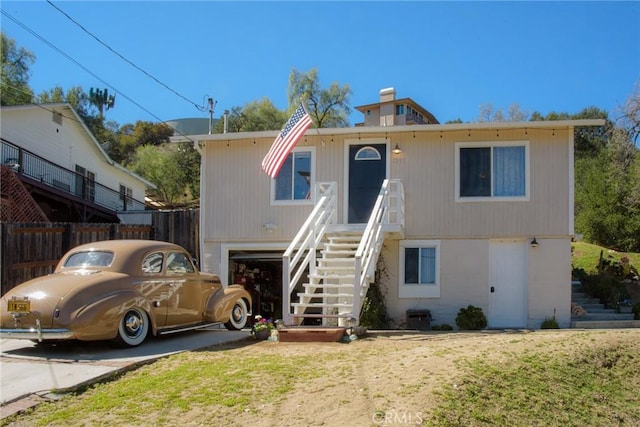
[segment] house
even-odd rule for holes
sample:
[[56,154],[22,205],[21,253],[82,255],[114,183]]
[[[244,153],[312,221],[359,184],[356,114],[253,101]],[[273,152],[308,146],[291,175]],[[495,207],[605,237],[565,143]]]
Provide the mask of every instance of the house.
[[377,269],[389,315],[397,328],[413,327],[430,314],[433,324],[454,326],[458,310],[472,304],[485,312],[489,328],[539,328],[542,321],[555,315],[560,327],[570,327],[571,283],[571,240],[574,233],[573,139],[575,127],[603,125],[601,120],[439,124],[425,109],[412,107],[429,123],[409,125],[398,107],[384,113],[385,106],[394,105],[395,95],[383,90],[380,103],[357,108],[376,117],[374,124],[349,128],[309,128],[275,179],[268,178],[259,165],[279,132],[252,132],[191,136],[202,154],[200,236],[202,269],[220,274],[224,283],[243,283],[254,295],[254,314],[284,319],[285,324],[318,323],[343,326],[358,321],[363,301]]
[[[145,190],[156,188],[153,184],[111,160],[105,151],[69,103],[51,103],[1,107],[0,129],[1,144],[0,163],[14,174],[20,190],[23,186],[37,204],[48,221],[57,222],[119,222],[117,212],[145,210]],[[8,186],[3,185],[3,204],[12,205],[11,199]],[[15,221],[19,218],[3,218],[3,220]],[[15,200],[13,205],[24,203]],[[10,210],[3,208],[3,213]]]

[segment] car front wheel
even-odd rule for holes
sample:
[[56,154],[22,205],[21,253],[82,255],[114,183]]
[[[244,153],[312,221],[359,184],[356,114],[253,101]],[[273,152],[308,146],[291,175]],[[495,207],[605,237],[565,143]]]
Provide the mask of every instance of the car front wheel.
[[145,340],[148,333],[149,327],[148,317],[145,311],[139,308],[134,308],[127,310],[119,323],[118,331],[118,335],[116,339],[117,344],[124,347],[132,347],[140,345]]
[[230,316],[229,321],[225,323],[225,327],[229,330],[239,330],[245,327],[247,322],[248,313],[248,309],[245,301],[241,298],[236,301],[233,307]]

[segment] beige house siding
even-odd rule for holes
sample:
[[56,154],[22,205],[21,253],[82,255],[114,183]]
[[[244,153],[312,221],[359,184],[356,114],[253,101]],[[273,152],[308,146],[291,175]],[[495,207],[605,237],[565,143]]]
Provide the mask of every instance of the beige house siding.
[[[460,308],[472,305],[482,308],[484,313],[489,317],[490,239],[442,239],[441,243],[440,284],[441,290],[439,298],[400,298],[398,290],[401,279],[398,275],[400,258],[398,241],[386,241],[382,253],[383,261],[387,274],[387,279],[383,283],[383,287],[386,291],[386,302],[389,316],[395,321],[393,327],[405,328],[407,320],[406,314],[407,310],[429,310],[433,318],[432,325],[447,324],[455,328],[455,318]],[[560,327],[569,327],[571,297],[569,284],[571,279],[570,264],[570,239],[538,239],[540,245],[536,248],[529,247],[527,256],[529,261],[526,293],[528,298],[526,318],[528,328],[538,329],[544,319],[555,315]]]
[[[465,237],[505,237],[517,235],[545,235],[564,236],[569,235],[569,173],[568,144],[566,140],[566,131],[555,131],[555,138],[550,130],[528,130],[526,136],[524,130],[500,131],[500,137],[496,137],[496,130],[486,131],[459,132],[441,133],[416,133],[415,140],[412,134],[401,134],[391,138],[391,146],[399,145],[403,151],[399,156],[393,156],[391,163],[391,177],[402,179],[405,188],[406,212],[406,231],[408,235],[428,235],[432,237],[452,236]],[[504,141],[528,141],[530,157],[530,196],[528,201],[504,201],[495,200],[484,202],[455,200],[455,175],[456,171],[455,156],[455,143],[470,141],[481,144]]]

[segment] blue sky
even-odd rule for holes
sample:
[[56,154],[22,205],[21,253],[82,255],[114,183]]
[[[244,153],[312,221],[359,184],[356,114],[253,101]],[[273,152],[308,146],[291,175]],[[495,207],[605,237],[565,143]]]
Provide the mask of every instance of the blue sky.
[[[282,110],[287,108],[286,92],[291,68],[305,72],[317,67],[321,86],[327,87],[333,82],[352,87],[351,107],[378,102],[380,88],[395,87],[397,97],[409,97],[433,113],[441,122],[458,118],[466,122],[477,120],[482,103],[505,109],[516,102],[525,112],[577,112],[592,105],[613,113],[630,95],[640,76],[640,2],[450,2],[410,1],[296,2],[144,1],[140,2],[52,1],[57,6],[107,45],[177,93],[172,92],[115,55],[45,1],[1,1],[0,9],[82,65],[77,65],[3,14],[0,19],[3,32],[36,55],[29,83],[36,93],[61,85],[64,89],[74,86],[105,88],[118,93],[114,109],[107,111],[107,118],[121,124],[209,116],[193,104],[202,106],[208,96],[216,100],[215,117],[219,118],[224,110],[266,97]],[[362,120],[361,114],[353,110],[351,125]]]

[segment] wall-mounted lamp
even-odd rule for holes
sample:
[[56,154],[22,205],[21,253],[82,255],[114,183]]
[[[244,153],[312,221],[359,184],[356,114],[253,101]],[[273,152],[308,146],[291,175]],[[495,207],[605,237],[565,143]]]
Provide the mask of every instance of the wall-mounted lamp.
[[399,146],[400,145],[396,144],[394,149],[391,151],[395,154],[401,154],[402,152],[402,151]]
[[530,243],[531,247],[536,248],[534,247],[538,247],[539,243],[537,241],[535,235]]

